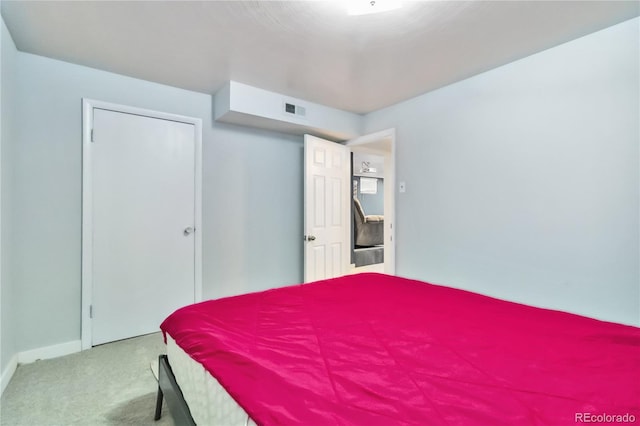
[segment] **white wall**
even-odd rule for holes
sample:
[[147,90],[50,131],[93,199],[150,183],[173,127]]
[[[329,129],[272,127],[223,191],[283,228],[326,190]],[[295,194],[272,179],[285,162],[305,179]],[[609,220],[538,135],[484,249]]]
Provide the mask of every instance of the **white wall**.
[[81,101],[83,97],[203,118],[203,266],[204,298],[210,298],[302,282],[302,146],[300,137],[213,123],[211,96],[160,85],[24,53],[17,52],[17,95],[14,106],[17,138],[13,155],[14,174],[12,212],[14,216],[13,227],[21,233],[12,242],[17,351],[80,340],[81,189]]
[[15,341],[17,331],[14,313],[14,298],[12,289],[10,255],[10,240],[12,233],[11,219],[12,175],[12,148],[14,141],[13,110],[12,106],[15,100],[15,94],[14,85],[16,76],[15,69],[17,51],[13,42],[3,21],[0,18],[1,23],[0,46],[1,61],[0,72],[0,99],[1,103],[0,124],[0,192],[1,196],[0,203],[0,332],[0,374],[5,373],[11,359],[17,352]]
[[[407,193],[398,195],[398,273],[543,306],[549,306],[622,322],[638,322],[638,192],[638,23],[636,19],[434,92],[366,116],[366,132],[397,126],[398,181],[407,181]],[[203,118],[204,201],[203,228],[204,295],[207,299],[302,281],[302,138],[212,122],[212,97],[6,49],[7,38],[3,32],[2,198],[11,197],[11,203],[3,203],[3,261],[10,252],[12,286],[7,285],[4,263],[2,271],[2,355],[80,339],[81,97],[90,98]],[[7,145],[6,111],[11,111],[11,144]],[[8,222],[20,234],[8,239],[4,231]],[[14,76],[8,92],[5,77]]]
[[397,127],[397,181],[406,181],[407,192],[397,196],[397,270],[400,274],[540,306],[556,308],[614,321],[640,325],[639,218],[639,92],[639,33],[640,19],[634,19],[366,116],[365,131]]

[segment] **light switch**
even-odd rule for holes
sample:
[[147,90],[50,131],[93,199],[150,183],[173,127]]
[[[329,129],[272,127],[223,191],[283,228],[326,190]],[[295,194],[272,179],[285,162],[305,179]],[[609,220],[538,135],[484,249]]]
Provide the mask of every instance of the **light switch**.
[[405,193],[406,191],[406,183],[403,181],[399,183],[399,192],[401,193]]

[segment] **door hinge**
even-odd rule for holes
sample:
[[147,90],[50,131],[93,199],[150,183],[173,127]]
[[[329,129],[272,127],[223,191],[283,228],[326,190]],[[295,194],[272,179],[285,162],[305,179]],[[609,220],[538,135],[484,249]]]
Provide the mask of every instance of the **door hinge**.
[[89,307],[89,316],[92,320],[93,316],[93,307],[91,304]]

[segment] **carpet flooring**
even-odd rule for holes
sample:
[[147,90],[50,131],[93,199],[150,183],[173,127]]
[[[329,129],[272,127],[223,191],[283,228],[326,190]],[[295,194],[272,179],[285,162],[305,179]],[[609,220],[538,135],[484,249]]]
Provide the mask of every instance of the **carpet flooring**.
[[150,369],[151,362],[157,362],[158,354],[166,352],[160,332],[153,334],[102,345],[79,353],[19,366],[0,400],[0,424],[4,426],[131,425],[174,426],[173,420],[164,405],[162,418],[157,423],[153,419],[156,397],[157,384]]

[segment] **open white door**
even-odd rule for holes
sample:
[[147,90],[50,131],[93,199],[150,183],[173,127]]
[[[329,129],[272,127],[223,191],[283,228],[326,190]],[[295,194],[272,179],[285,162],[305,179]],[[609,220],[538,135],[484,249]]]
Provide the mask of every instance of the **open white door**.
[[350,234],[350,150],[341,144],[325,140],[306,134],[304,138],[305,146],[304,221],[305,225],[304,248],[305,267],[305,282],[308,282],[340,276],[346,274],[349,266]]

